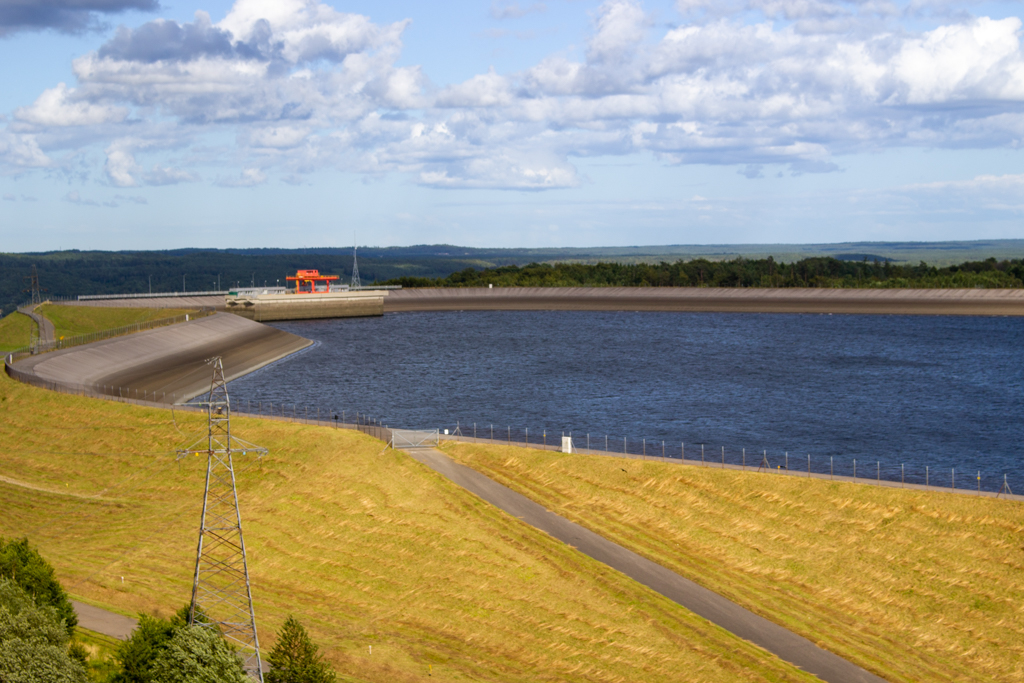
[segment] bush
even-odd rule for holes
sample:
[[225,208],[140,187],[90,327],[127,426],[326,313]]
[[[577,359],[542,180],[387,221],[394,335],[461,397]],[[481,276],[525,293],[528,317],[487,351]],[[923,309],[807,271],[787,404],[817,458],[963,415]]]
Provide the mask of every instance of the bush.
[[323,660],[318,647],[312,642],[303,626],[295,618],[290,616],[278,634],[276,642],[267,659],[271,667],[265,676],[265,683],[333,683],[336,675]]
[[4,683],[34,683],[42,681],[49,683],[84,683],[88,680],[85,667],[78,658],[82,653],[69,653],[69,634],[57,609],[50,605],[40,604],[16,582],[9,578],[0,577],[0,680]]
[[110,683],[191,683],[248,681],[240,661],[218,631],[207,628],[188,626],[189,606],[185,605],[169,620],[142,614],[139,618],[139,625],[119,648],[114,657],[121,669],[110,678]]
[[250,683],[241,662],[218,631],[203,627],[188,625],[175,628],[173,636],[160,651],[151,666],[153,683]]
[[35,549],[31,548],[26,538],[8,541],[0,537],[0,577],[10,578],[35,600],[38,605],[53,607],[64,624],[68,634],[72,634],[77,623],[77,616],[64,589],[56,578],[53,569]]

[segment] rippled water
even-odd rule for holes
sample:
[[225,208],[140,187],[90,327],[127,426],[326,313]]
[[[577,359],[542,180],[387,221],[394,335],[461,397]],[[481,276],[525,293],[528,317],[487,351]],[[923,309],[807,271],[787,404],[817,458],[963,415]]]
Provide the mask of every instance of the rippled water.
[[535,442],[546,429],[549,444],[570,431],[584,443],[588,432],[593,446],[622,451],[624,436],[628,450],[660,454],[663,440],[668,454],[678,456],[685,441],[687,458],[699,458],[703,442],[707,457],[739,463],[746,447],[748,464],[757,464],[766,448],[771,466],[782,465],[788,450],[791,469],[805,469],[808,453],[815,471],[828,472],[831,455],[836,473],[850,475],[856,457],[859,476],[875,477],[879,460],[882,478],[898,479],[904,463],[908,481],[923,482],[927,465],[931,483],[948,486],[955,467],[957,488],[973,488],[980,469],[983,489],[997,489],[1005,472],[1015,492],[1024,492],[1022,443],[1024,318],[971,317],[528,311],[405,313],[369,318],[277,323],[278,327],[321,343],[316,347],[230,384],[234,405],[298,405],[298,410],[361,412],[398,428],[461,427],[488,436],[491,423],[498,434],[522,441],[526,427]]

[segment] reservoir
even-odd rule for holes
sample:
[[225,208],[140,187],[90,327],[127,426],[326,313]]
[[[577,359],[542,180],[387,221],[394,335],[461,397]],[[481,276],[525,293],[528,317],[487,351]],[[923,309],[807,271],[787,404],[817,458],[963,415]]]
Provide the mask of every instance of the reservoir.
[[278,322],[274,326],[320,343],[314,347],[229,384],[234,408],[280,412],[335,411],[350,420],[357,410],[393,427],[454,429],[458,423],[463,433],[500,437],[535,442],[558,443],[564,431],[585,448],[588,433],[593,448],[623,451],[661,455],[663,440],[667,455],[699,460],[702,443],[707,460],[740,463],[745,448],[747,465],[758,466],[765,451],[771,467],[785,466],[806,472],[808,453],[813,471],[851,476],[856,458],[858,477],[900,479],[903,464],[907,482],[931,484],[949,486],[955,468],[956,488],[976,488],[979,470],[983,490],[998,490],[1005,473],[1015,494],[1024,492],[1024,366],[1024,318],[1008,317],[567,311],[457,311],[386,314],[382,317]]

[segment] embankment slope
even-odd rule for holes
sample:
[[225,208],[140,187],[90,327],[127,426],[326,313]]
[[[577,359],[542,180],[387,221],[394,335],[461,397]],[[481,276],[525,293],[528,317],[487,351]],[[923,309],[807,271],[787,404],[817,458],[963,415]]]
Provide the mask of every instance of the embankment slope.
[[526,496],[553,513],[561,515],[745,607],[892,681],[1024,681],[1024,626],[1020,609],[1024,596],[1024,502],[751,472],[576,454],[568,455],[530,448],[447,442],[441,448],[453,459]]
[[117,395],[131,389],[132,397],[146,397],[159,402],[182,402],[209,390],[212,372],[206,360],[215,356],[222,356],[226,379],[234,379],[309,346],[312,342],[296,335],[225,313],[219,313],[191,321],[28,358],[14,364],[14,370],[39,379],[89,391]]
[[[690,680],[720,683],[739,681],[811,682],[813,677],[710,624],[668,600],[502,512],[401,453],[364,434],[347,430],[235,417],[231,433],[270,449],[262,464],[238,472],[237,479],[260,640],[268,646],[286,617],[295,615],[346,680],[375,681],[589,682]],[[204,458],[175,459],[174,451],[206,431],[203,414],[107,402],[49,392],[0,377],[0,469],[17,483],[0,482],[0,537],[28,537],[54,565],[61,581],[76,599],[131,614],[141,611],[169,614],[189,600],[206,463]]]

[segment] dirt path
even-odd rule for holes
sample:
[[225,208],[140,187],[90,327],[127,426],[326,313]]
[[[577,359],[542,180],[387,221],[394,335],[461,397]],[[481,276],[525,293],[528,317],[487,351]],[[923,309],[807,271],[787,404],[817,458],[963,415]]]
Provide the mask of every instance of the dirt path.
[[410,456],[507,513],[556,538],[665,596],[713,623],[830,683],[882,683],[882,679],[836,655],[820,648],[810,641],[737,605],[729,600],[562,517],[476,471],[456,463],[438,450],[425,448],[406,451]]

